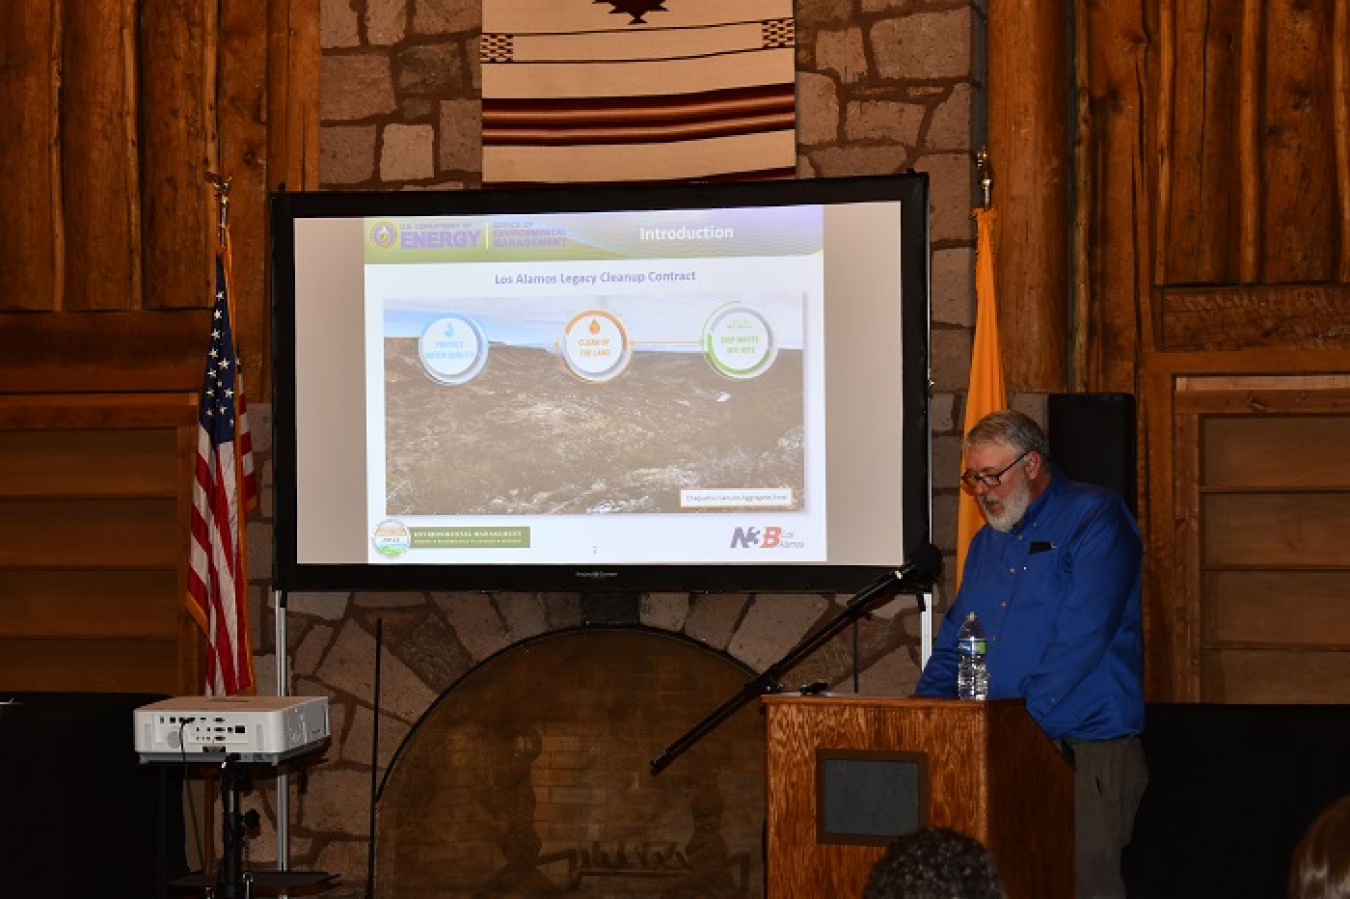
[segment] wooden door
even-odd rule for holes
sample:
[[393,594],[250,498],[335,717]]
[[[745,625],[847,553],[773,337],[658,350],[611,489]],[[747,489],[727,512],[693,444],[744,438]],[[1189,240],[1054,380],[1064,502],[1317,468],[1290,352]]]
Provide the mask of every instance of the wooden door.
[[1182,531],[1178,552],[1185,575],[1178,584],[1186,619],[1193,622],[1177,667],[1191,672],[1195,685],[1186,698],[1220,703],[1350,703],[1350,546],[1343,537],[1350,528],[1350,470],[1342,462],[1350,436],[1350,377],[1183,377],[1177,384],[1178,470],[1176,497],[1178,519],[1195,523]]

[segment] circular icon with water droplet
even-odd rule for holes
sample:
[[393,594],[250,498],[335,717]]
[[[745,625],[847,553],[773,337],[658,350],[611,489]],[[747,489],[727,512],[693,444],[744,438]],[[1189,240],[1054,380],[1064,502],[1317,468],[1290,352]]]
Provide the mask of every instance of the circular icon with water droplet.
[[605,310],[589,310],[572,318],[564,328],[560,346],[560,354],[569,370],[581,379],[592,382],[604,382],[619,376],[631,360],[631,347],[627,333],[619,319]]
[[476,377],[486,365],[489,351],[488,340],[482,328],[472,319],[458,315],[448,315],[437,319],[427,326],[419,339],[419,356],[425,371],[434,381],[449,385],[462,385]]

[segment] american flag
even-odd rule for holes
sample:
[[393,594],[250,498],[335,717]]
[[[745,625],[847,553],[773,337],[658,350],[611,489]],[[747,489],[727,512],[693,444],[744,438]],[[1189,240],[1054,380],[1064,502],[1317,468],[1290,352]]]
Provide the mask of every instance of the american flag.
[[242,379],[235,347],[229,303],[227,246],[216,257],[216,287],[212,318],[212,337],[199,404],[198,448],[195,463],[187,608],[207,634],[208,648],[206,693],[210,695],[233,695],[253,691],[255,684],[248,623],[247,580],[244,558],[244,514],[257,500],[257,487]]

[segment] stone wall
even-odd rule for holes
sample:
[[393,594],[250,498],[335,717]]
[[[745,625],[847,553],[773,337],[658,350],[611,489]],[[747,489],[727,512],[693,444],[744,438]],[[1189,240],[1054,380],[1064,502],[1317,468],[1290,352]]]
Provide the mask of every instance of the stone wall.
[[[846,597],[815,595],[342,594],[291,594],[284,621],[291,694],[331,696],[335,740],[322,765],[290,780],[292,800],[289,847],[291,867],[337,871],[346,885],[328,895],[361,895],[366,871],[376,621],[384,638],[379,766],[383,766],[432,702],[471,669],[518,641],[561,629],[634,625],[678,632],[761,672],[838,611]],[[798,176],[805,178],[893,173],[913,169],[931,177],[934,540],[949,556],[954,551],[960,423],[973,323],[975,156],[983,131],[983,0],[798,0],[797,9]],[[479,5],[465,0],[322,0],[321,183],[325,189],[472,189],[480,186]],[[880,608],[852,634],[837,637],[788,675],[786,687],[824,679],[835,689],[903,696],[917,679],[919,617],[910,598]],[[271,569],[270,408],[254,406],[258,451],[264,477],[264,504],[249,525],[249,565],[256,576]],[[276,690],[276,604],[265,577],[254,577],[252,599],[261,694]],[[250,844],[250,859],[263,866],[276,857],[275,834],[266,826]],[[265,784],[246,800],[275,821],[275,790]],[[1044,421],[1041,397],[1016,397],[1014,405]]]

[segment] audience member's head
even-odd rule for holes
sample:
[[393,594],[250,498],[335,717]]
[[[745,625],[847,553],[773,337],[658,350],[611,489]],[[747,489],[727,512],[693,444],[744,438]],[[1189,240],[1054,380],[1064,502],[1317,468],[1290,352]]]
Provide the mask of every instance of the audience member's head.
[[1306,831],[1293,855],[1290,869],[1289,892],[1290,899],[1350,899],[1350,795],[1334,803],[1322,812]]
[[922,829],[914,833],[896,838],[873,868],[862,899],[1003,899],[1004,894],[996,869],[986,848],[975,838],[947,829]]

